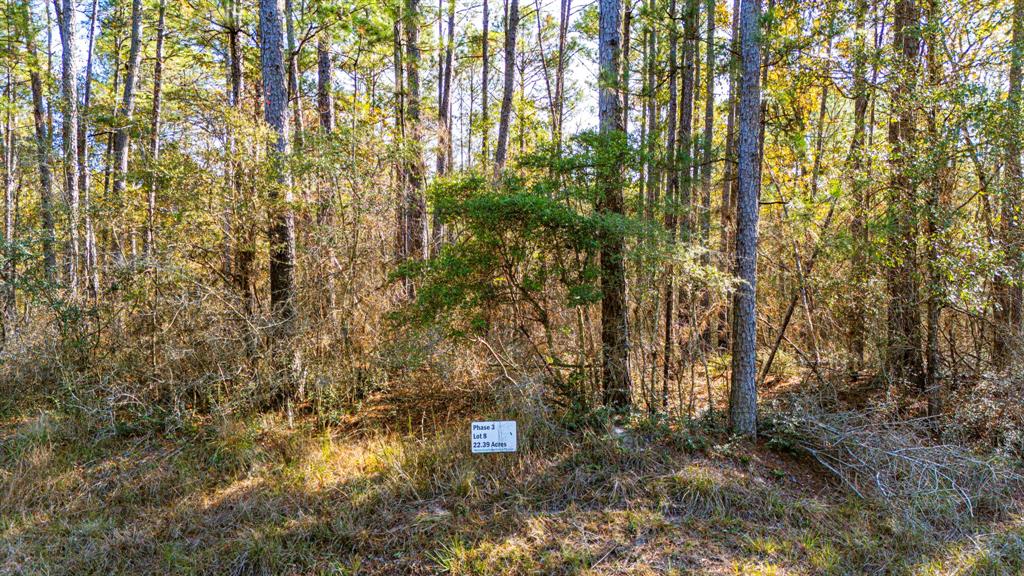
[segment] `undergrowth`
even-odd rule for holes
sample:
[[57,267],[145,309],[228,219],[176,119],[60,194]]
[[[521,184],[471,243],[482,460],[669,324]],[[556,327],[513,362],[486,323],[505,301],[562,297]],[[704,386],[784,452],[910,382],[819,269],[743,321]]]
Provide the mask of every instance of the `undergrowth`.
[[511,404],[503,408],[520,420],[520,453],[509,455],[468,455],[468,420],[462,415],[434,428],[395,430],[389,433],[324,427],[313,417],[289,417],[285,412],[244,416],[194,417],[170,426],[111,427],[106,421],[43,406],[6,412],[0,438],[0,571],[9,573],[140,574],[669,574],[674,573],[777,574],[1012,574],[1024,569],[1024,528],[1007,500],[1003,514],[961,518],[957,533],[925,529],[882,499],[857,497],[802,457],[765,445],[737,444],[716,429],[643,418],[630,425],[568,429],[549,420],[543,411]]

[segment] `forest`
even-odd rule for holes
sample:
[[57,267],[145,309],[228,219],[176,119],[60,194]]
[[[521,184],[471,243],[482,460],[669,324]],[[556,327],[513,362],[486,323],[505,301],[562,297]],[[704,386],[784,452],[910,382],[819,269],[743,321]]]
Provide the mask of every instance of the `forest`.
[[4,195],[0,269],[0,574],[421,574],[496,575],[813,574],[1024,575],[1024,0],[436,0],[3,0],[0,10],[0,170]]

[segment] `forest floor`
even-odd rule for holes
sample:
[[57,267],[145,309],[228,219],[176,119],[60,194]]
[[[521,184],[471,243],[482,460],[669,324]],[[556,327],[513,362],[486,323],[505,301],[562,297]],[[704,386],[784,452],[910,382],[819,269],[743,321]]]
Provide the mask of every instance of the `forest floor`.
[[946,525],[926,522],[896,507],[855,497],[811,462],[767,444],[734,443],[724,436],[654,426],[610,433],[570,432],[539,419],[521,421],[519,454],[469,455],[468,418],[435,427],[384,433],[316,427],[310,419],[267,414],[238,420],[198,418],[131,426],[60,411],[51,403],[27,401],[5,405],[0,416],[0,574],[15,574],[819,574],[1024,574],[1024,520],[1018,511]]

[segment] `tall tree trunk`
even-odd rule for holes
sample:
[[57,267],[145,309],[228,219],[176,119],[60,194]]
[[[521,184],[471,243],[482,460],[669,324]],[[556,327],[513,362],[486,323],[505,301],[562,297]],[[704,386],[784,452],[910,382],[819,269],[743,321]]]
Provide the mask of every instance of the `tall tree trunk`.
[[[336,306],[336,286],[334,265],[334,243],[330,238],[330,232],[334,227],[334,212],[336,179],[330,174],[323,185],[327,188],[321,191],[317,216],[317,225],[327,233],[328,242],[325,247],[325,276],[324,297],[321,301],[322,307],[321,319],[328,319]],[[330,135],[334,130],[334,114],[332,66],[330,50],[330,28],[324,23],[324,28],[320,31],[317,44],[317,105],[321,135]],[[353,109],[353,123],[356,114]]]
[[142,0],[133,0],[131,18],[131,38],[122,99],[117,115],[117,127],[114,134],[113,150],[114,158],[114,169],[112,194],[116,203],[122,207],[125,203],[124,195],[127,177],[130,136],[135,103],[135,92],[141,57],[142,27],[143,13]]
[[[114,34],[112,39],[113,45],[113,61],[112,65],[113,77],[111,84],[112,104],[110,117],[116,117],[119,104],[116,96],[119,92],[122,78],[122,60],[121,62],[123,39],[120,34]],[[103,186],[103,198],[110,198],[111,177],[113,173],[113,154],[114,132],[108,130],[106,140],[104,153]],[[111,221],[106,228],[104,235],[104,244],[108,245],[107,254],[117,254],[120,258],[123,254],[115,226],[116,222]],[[113,16],[116,20],[121,20],[124,4],[119,4],[116,8]]]
[[697,0],[686,0],[684,16],[684,32],[680,102],[679,115],[679,134],[677,148],[679,159],[676,168],[680,175],[678,200],[675,209],[680,215],[678,219],[682,242],[688,243],[692,232],[691,213],[691,205],[693,150],[693,118],[695,83],[695,55],[697,43]]
[[93,71],[93,59],[95,43],[95,34],[99,19],[98,8],[98,0],[93,0],[87,46],[86,65],[84,84],[83,113],[80,121],[78,134],[79,176],[79,186],[81,191],[85,233],[85,272],[88,278],[90,296],[94,299],[99,297],[99,269],[91,196],[91,170],[89,163],[88,118],[91,102]]
[[[231,202],[224,215],[224,267],[226,277],[231,279],[240,298],[244,313],[243,326],[248,356],[253,356],[257,351],[257,339],[250,323],[259,306],[255,283],[256,241],[257,233],[253,224],[235,213],[236,207],[246,204],[241,162],[234,157],[238,154],[236,139],[233,134],[228,134],[233,157],[229,162],[229,186]],[[240,0],[228,0],[228,23],[226,27],[228,48],[228,95],[230,106],[240,115],[244,88],[244,65],[241,41],[242,26]],[[262,83],[258,82],[254,85],[260,93]],[[262,108],[262,101],[256,104]]]
[[144,248],[145,255],[149,260],[153,256],[156,236],[155,229],[155,221],[157,198],[157,192],[159,180],[158,175],[160,155],[160,139],[159,134],[161,126],[163,62],[163,50],[165,35],[165,24],[166,0],[160,0],[158,7],[158,16],[155,60],[154,65],[151,122],[150,133],[150,156],[151,172],[148,185],[147,204],[147,219],[146,242]]
[[[405,146],[406,134],[406,105],[404,71],[404,56],[402,27],[404,6],[404,0],[396,0],[396,15],[393,27],[393,54],[394,98],[396,111],[394,119],[394,139],[401,146]],[[407,163],[404,158],[399,158],[394,165],[395,182],[397,194],[396,212],[396,259],[400,262],[406,258],[408,253],[407,240],[407,211],[406,207]],[[406,295],[412,294],[412,283],[407,277],[404,281]]]
[[[1022,309],[1022,290],[1020,283],[1024,270],[1021,263],[1022,243],[1020,231],[1021,219],[1021,207],[1020,192],[1024,186],[1024,175],[1021,168],[1019,133],[1008,131],[1005,144],[1005,184],[1002,191],[1000,236],[1005,247],[1008,273],[997,274],[996,280],[997,304],[993,353],[997,367],[1006,367],[1012,357],[1020,348]],[[1018,125],[1021,113],[1022,67],[1024,60],[1024,0],[1014,0],[1011,39],[1012,46],[1007,103],[1011,118],[1009,125],[1014,126]]]
[[[405,7],[402,17],[402,26],[405,37],[405,53],[406,143],[408,150],[405,171],[406,182],[404,204],[404,245],[403,258],[420,259],[427,256],[428,245],[426,241],[425,201],[423,196],[424,168],[421,136],[420,71],[419,27],[420,17],[419,0],[405,0]],[[413,286],[410,282],[407,286],[407,296],[411,298],[414,294]]]
[[[547,51],[544,44],[543,23],[541,16],[542,11],[541,7],[540,0],[535,0],[534,5],[534,12],[536,24],[538,49],[539,54],[542,55],[540,62],[543,73],[544,86],[548,102],[548,111],[551,123],[552,134],[556,134],[557,112],[555,94],[553,89],[550,72],[547,59]],[[521,87],[524,83],[524,80],[521,65],[520,82]],[[521,102],[525,95],[520,94]],[[519,61],[523,62],[522,54]],[[524,132],[520,129],[520,133]]]
[[[224,246],[222,259],[225,277],[229,279],[239,299],[243,313],[239,323],[248,358],[254,358],[258,352],[259,340],[257,331],[253,329],[253,320],[259,306],[259,300],[256,289],[255,271],[258,230],[256,225],[241,213],[240,206],[251,206],[253,192],[244,186],[242,163],[238,158],[239,151],[236,137],[232,130],[228,134],[228,143],[231,156],[227,169],[229,204],[224,208],[223,225]],[[242,115],[242,100],[244,92],[244,60],[241,38],[242,31],[241,0],[227,0],[227,47],[228,51],[227,92],[229,103],[236,114]],[[256,92],[254,120],[263,115],[262,82],[255,82],[254,87]]]
[[[5,340],[9,335],[9,328],[16,315],[16,290],[17,272],[15,246],[16,177],[17,165],[17,157],[16,152],[17,142],[14,131],[13,106],[7,105],[5,110],[3,147],[4,159],[4,236],[5,246],[4,255],[6,260],[4,268],[3,311],[3,323]],[[13,70],[8,63],[5,91],[5,100],[9,103],[13,103]],[[14,36],[9,22],[7,34]]]
[[150,154],[149,162],[150,166],[147,188],[147,225],[143,252],[145,258],[151,285],[150,304],[150,364],[155,376],[158,364],[157,346],[158,338],[159,314],[158,304],[159,290],[157,273],[158,269],[155,259],[157,190],[159,186],[160,138],[162,103],[163,55],[165,28],[166,0],[160,0],[158,6],[157,30],[154,67],[149,150]]
[[[678,233],[683,243],[688,243],[690,238],[690,209],[692,136],[694,89],[694,50],[696,43],[696,0],[686,0],[683,15],[682,74],[678,108],[670,103],[670,115],[674,116],[678,112],[677,136],[672,144],[672,161],[670,167],[670,181],[671,197],[667,196],[666,222],[673,245]],[[674,291],[673,269],[670,265],[665,305],[665,360],[662,396],[663,405],[667,408],[669,366],[671,362],[673,341],[673,324],[677,321],[675,307],[677,296]],[[670,61],[675,68],[676,63],[674,47],[678,40],[673,38],[670,50]],[[675,85],[670,87],[670,98],[675,99]],[[674,128],[675,122],[670,121],[669,129]],[[671,32],[676,36],[676,27]]]
[[[853,133],[847,162],[852,179],[852,194],[854,205],[851,234],[854,243],[852,272],[855,294],[865,294],[867,289],[867,229],[866,222],[868,201],[866,193],[868,181],[865,171],[866,123],[869,100],[867,77],[867,32],[865,28],[868,0],[855,0],[855,36],[853,48],[853,79],[854,119]],[[863,298],[852,298],[851,303],[851,318],[849,335],[851,372],[855,373],[863,368],[865,350],[866,310]]]
[[715,0],[706,0],[705,99],[704,119],[702,143],[703,147],[701,165],[701,187],[700,232],[701,244],[705,249],[702,261],[705,265],[709,262],[712,171],[713,137],[714,132],[715,68],[715,50],[714,45],[715,23]]
[[646,102],[647,116],[646,120],[647,130],[646,148],[645,217],[649,220],[653,220],[655,206],[660,198],[660,172],[657,165],[656,154],[660,132],[658,128],[658,112],[656,67],[657,53],[657,37],[655,24],[656,0],[648,0],[645,19],[646,53],[644,91]]
[[[443,44],[443,50],[439,57],[440,68],[439,83],[438,116],[438,132],[436,162],[436,174],[443,177],[448,171],[451,165],[451,159],[450,152],[452,143],[451,116],[451,90],[454,40],[455,8],[455,0],[449,0],[447,18],[447,37]],[[435,246],[440,245],[443,235],[443,226],[436,211],[433,216],[432,227],[432,239]]]
[[915,151],[914,95],[917,83],[916,76],[920,34],[919,12],[914,0],[897,0],[894,11],[893,46],[896,57],[895,69],[896,85],[893,97],[893,116],[890,120],[888,137],[891,148],[892,175],[889,190],[888,211],[892,229],[888,237],[888,249],[893,261],[887,268],[887,281],[890,298],[888,313],[888,344],[886,367],[889,374],[896,382],[905,381],[919,389],[923,384],[923,363],[921,355],[921,335],[918,305],[918,279],[917,252],[918,234],[916,217],[917,197],[916,177],[912,175]]
[[489,0],[483,0],[482,31],[482,75],[481,84],[482,88],[481,99],[482,152],[483,171],[486,173],[490,153],[489,144],[489,75],[490,64],[489,57],[489,18]]
[[515,59],[516,39],[519,20],[519,9],[518,0],[506,0],[505,34],[504,43],[504,71],[502,101],[499,118],[499,128],[495,154],[494,177],[498,179],[504,170],[506,158],[514,88],[515,74]]
[[[945,299],[945,288],[940,261],[945,219],[943,200],[950,180],[949,167],[951,155],[947,149],[946,139],[939,129],[940,105],[935,101],[928,117],[928,127],[932,172],[929,178],[925,213],[927,220],[926,265],[926,367],[924,379],[924,391],[927,397],[928,415],[934,417],[940,415],[942,398],[940,366],[939,334],[941,314]],[[939,0],[929,0],[926,32],[924,36],[927,52],[927,71],[929,84],[937,91],[945,84],[941,55],[943,40],[940,32],[942,24],[942,13]]]
[[[720,236],[719,243],[720,269],[723,274],[733,273],[731,252],[735,230],[734,225],[736,205],[736,132],[735,125],[737,113],[737,86],[741,44],[740,40],[739,25],[741,9],[741,0],[733,0],[731,46],[728,69],[728,86],[726,135],[723,176],[721,184]],[[718,345],[723,349],[728,348],[730,335],[729,317],[731,304],[727,303],[719,311],[717,319],[718,329]]]
[[556,110],[555,133],[555,140],[557,148],[561,150],[563,134],[564,112],[564,78],[565,74],[567,37],[571,7],[571,0],[560,0],[560,8],[558,42],[558,55],[555,84],[555,106]]
[[[42,229],[42,240],[44,271],[48,282],[57,282],[57,262],[54,244],[56,239],[53,209],[53,190],[50,151],[51,135],[47,128],[42,78],[40,72],[40,64],[36,48],[34,28],[30,25],[26,27],[25,38],[30,67],[29,77],[33,106],[33,119],[35,132],[36,152],[40,183],[40,214]],[[23,8],[27,24],[31,22],[27,17],[29,13],[29,0],[23,0]]]
[[759,0],[741,0],[740,24],[742,65],[738,109],[737,174],[738,181],[737,192],[736,273],[741,282],[733,295],[733,337],[729,415],[730,427],[734,433],[746,436],[757,436],[756,337],[756,301],[758,222],[760,175],[761,96],[760,89],[761,41]]
[[288,99],[286,75],[284,25],[281,0],[260,0],[261,62],[265,120],[278,136],[272,148],[271,158],[276,174],[276,185],[270,188],[269,198],[271,207],[269,238],[271,310],[279,326],[275,334],[288,336],[296,313],[294,298],[295,282],[295,231],[294,216],[289,206],[291,199],[290,183],[287,171],[286,156],[289,150],[288,117]]
[[78,126],[79,116],[76,83],[77,75],[75,51],[76,41],[75,2],[71,0],[53,0],[57,12],[62,48],[61,90],[62,96],[63,127],[62,131],[65,179],[65,194],[68,207],[68,236],[66,260],[66,283],[72,299],[78,299],[78,277],[80,253],[80,239],[79,235],[80,213],[78,177]]
[[[669,235],[670,245],[675,245],[677,234],[677,214],[675,208],[678,187],[677,152],[678,91],[677,87],[678,69],[678,26],[676,22],[677,8],[676,0],[670,0],[669,17],[669,90],[666,126],[667,139],[664,168],[667,178],[665,193],[664,223]],[[674,321],[674,271],[670,264],[667,274],[665,305],[665,318],[663,347],[662,384],[662,407],[667,409],[668,403],[670,373],[673,362],[672,354],[674,341],[673,335]]]
[[300,56],[296,41],[294,22],[294,8],[292,0],[285,0],[286,37],[287,45],[287,75],[288,97],[292,107],[292,117],[294,125],[294,139],[297,145],[301,147],[304,128],[301,106],[301,98],[298,81],[298,64]]
[[632,0],[624,0],[624,9],[622,19],[622,38],[620,83],[621,81],[621,108],[622,114],[621,129],[628,134],[629,128],[630,101],[631,53],[632,10],[633,10]]
[[[621,125],[621,105],[619,92],[620,20],[620,0],[599,0],[599,130],[608,149],[602,171],[597,209],[600,214],[623,214],[622,150],[626,140]],[[615,410],[627,410],[631,404],[631,392],[628,356],[628,335],[625,272],[625,243],[621,232],[609,229],[603,239],[600,256],[601,264],[602,316],[601,320],[603,397],[605,405]]]
[[334,112],[333,108],[331,63],[330,46],[330,38],[327,29],[320,32],[317,47],[318,77],[317,92],[318,112],[321,131],[325,133],[331,133],[334,129]]

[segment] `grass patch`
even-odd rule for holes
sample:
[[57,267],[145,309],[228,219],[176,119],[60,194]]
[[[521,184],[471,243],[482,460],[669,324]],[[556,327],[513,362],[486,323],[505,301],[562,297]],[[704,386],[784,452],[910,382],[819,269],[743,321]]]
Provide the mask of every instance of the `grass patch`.
[[814,472],[796,459],[756,445],[740,446],[701,437],[701,451],[673,439],[680,431],[572,432],[522,423],[521,452],[511,455],[470,456],[463,425],[416,434],[348,435],[275,415],[190,423],[171,432],[159,430],[115,432],[103,422],[84,423],[52,410],[22,416],[12,415],[0,427],[0,572],[99,574],[504,574],[848,574],[880,571],[895,574],[1010,574],[1024,570],[1024,530],[1019,519],[978,520],[958,532],[933,531],[883,502],[853,497],[837,483],[819,482],[812,487],[796,480]]

